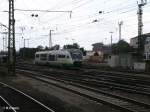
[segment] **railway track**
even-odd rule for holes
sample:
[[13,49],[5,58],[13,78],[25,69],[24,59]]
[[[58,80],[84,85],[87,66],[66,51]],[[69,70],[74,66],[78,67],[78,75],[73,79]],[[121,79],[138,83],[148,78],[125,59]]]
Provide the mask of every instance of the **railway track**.
[[121,72],[123,73],[119,72],[115,72],[105,71],[92,70],[92,71],[86,73],[96,76],[97,76],[109,78],[113,79],[113,78],[117,80],[117,79],[121,80],[120,79],[124,80],[128,80],[128,82],[131,81],[135,83],[145,84],[146,85],[150,85],[150,81],[148,80],[150,80],[150,76],[149,75],[141,74],[142,75],[137,74],[125,73]]
[[53,75],[53,77],[56,77],[60,79],[64,79],[72,82],[81,83],[85,85],[87,85],[93,87],[103,87],[108,88],[114,90],[119,90],[128,92],[140,94],[145,95],[150,95],[150,91],[149,90],[150,88],[147,88],[144,86],[142,86],[146,88],[139,87],[140,86],[135,86],[123,84],[119,84],[115,82],[116,83],[112,82],[111,82],[107,80],[108,81],[104,80],[105,81],[96,79],[94,78],[96,77],[92,78],[94,77],[86,78],[89,76],[82,78],[77,77],[79,78],[77,78],[66,75],[61,76],[57,76],[54,74],[50,74],[51,76]]
[[30,96],[10,86],[4,83],[0,82],[0,106],[2,110],[2,112],[55,112],[55,111],[48,107],[43,104]]
[[0,112],[3,112],[5,109],[5,112],[7,111],[8,112],[16,112],[16,110],[9,104],[7,100],[5,100],[1,95],[0,98]]
[[56,77],[51,76],[43,75],[40,73],[35,72],[31,71],[23,71],[26,72],[27,76],[34,78],[41,81],[55,86],[72,92],[88,98],[92,100],[101,103],[105,103],[103,104],[109,105],[113,107],[122,110],[120,111],[133,112],[149,112],[150,110],[150,105],[143,102],[138,101],[134,99],[129,98],[118,95],[112,94],[106,91],[104,91],[97,89],[84,85],[80,82],[76,82],[67,78],[65,79],[66,78],[61,79]]
[[24,67],[19,67],[19,69],[21,69],[35,71],[41,72],[45,74],[50,74],[51,76],[54,72],[55,74],[54,75],[56,78],[58,73],[58,75],[59,78],[67,78],[68,76],[68,79],[76,81],[80,80],[80,83],[82,80],[82,83],[88,84],[96,86],[110,88],[124,91],[128,92],[141,94],[146,95],[150,95],[150,82],[148,78],[143,78],[143,76],[140,80],[140,77],[133,76],[125,74],[115,73],[113,71],[113,73],[101,71],[102,72],[98,71],[96,73],[96,71],[92,73],[93,72],[82,72],[82,70],[80,74],[79,71],[77,75],[77,73],[69,73],[65,71],[65,72],[61,70],[57,71],[56,70],[52,71],[47,70],[43,68],[44,69],[38,69],[34,66],[35,67],[30,67],[30,68],[26,66],[22,66]]

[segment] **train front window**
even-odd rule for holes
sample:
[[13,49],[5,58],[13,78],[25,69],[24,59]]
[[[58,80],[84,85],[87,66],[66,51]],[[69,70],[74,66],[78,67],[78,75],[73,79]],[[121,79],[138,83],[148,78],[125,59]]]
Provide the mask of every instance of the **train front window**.
[[71,55],[72,59],[82,59],[82,54],[79,52],[71,52]]

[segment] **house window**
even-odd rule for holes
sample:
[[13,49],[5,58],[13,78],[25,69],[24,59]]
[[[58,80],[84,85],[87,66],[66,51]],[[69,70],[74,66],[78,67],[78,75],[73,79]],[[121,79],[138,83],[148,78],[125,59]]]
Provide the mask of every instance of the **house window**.
[[145,44],[149,44],[149,41],[146,41]]
[[143,58],[146,59],[146,54],[144,54]]
[[150,55],[149,53],[148,59],[150,59]]

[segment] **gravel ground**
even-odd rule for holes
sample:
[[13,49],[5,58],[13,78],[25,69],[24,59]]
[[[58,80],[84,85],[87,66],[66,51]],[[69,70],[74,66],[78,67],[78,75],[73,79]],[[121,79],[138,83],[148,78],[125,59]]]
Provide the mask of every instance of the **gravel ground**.
[[71,93],[67,91],[56,87],[31,78],[25,77],[21,75],[17,75],[17,77],[3,77],[1,78],[0,76],[0,81],[2,81],[11,85],[28,94],[32,96],[36,99],[37,99],[48,106],[52,108],[58,112],[121,112],[110,107],[96,102],[90,101],[90,100],[75,94]]

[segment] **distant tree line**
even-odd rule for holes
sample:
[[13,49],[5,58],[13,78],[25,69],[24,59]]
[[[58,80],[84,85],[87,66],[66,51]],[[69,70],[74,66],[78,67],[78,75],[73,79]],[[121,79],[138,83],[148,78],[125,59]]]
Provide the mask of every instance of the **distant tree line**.
[[133,51],[133,49],[126,41],[122,40],[121,40],[117,43],[112,45],[112,54],[119,54],[124,53],[128,53]]
[[86,49],[85,51],[84,47],[80,47],[77,43],[72,43],[74,44],[68,44],[63,46],[63,49],[80,49],[85,57],[86,54]]
[[[18,54],[18,57],[26,59],[34,59],[35,53],[38,51],[55,50],[59,50],[60,49],[60,45],[56,45],[50,48],[46,46],[47,47],[44,47],[40,45],[35,48],[22,48],[18,51],[20,52],[16,54]],[[82,51],[83,55],[86,55],[86,52],[84,48],[79,46],[77,43],[73,43],[75,44],[71,44],[65,45],[64,44],[63,49],[80,49]]]

